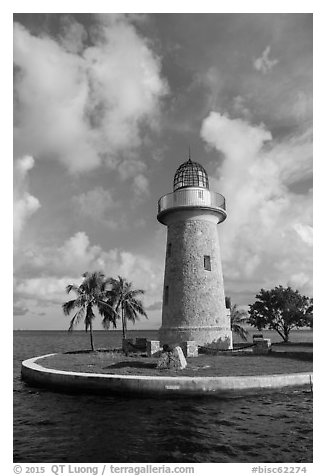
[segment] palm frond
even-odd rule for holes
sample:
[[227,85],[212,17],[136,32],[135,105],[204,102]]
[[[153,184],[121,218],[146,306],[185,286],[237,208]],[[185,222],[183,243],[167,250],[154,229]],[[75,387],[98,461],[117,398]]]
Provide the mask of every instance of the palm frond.
[[144,308],[142,301],[138,299],[134,299],[130,300],[130,303],[133,307],[136,312],[141,315],[147,318],[148,318],[147,314]]
[[140,294],[144,295],[145,291],[141,289],[137,289],[135,290],[131,290],[127,292],[126,296],[128,299],[132,299],[136,296]]
[[[93,287],[92,295],[96,298],[92,301],[96,305],[101,316],[103,316],[102,324],[104,328],[109,328],[112,324],[114,328],[118,319],[122,318],[124,312],[123,327],[128,319],[133,322],[141,316],[147,316],[142,303],[136,296],[144,294],[144,290],[138,289],[132,290],[132,282],[129,282],[124,278],[119,275],[117,278],[104,278],[103,274],[97,272],[97,275],[88,273],[85,277],[83,284],[86,292],[90,292]],[[106,289],[109,285],[112,289]]]
[[85,312],[85,310],[84,308],[80,308],[73,317],[70,322],[70,325],[68,331],[70,331],[70,333],[73,329],[80,321],[84,316]]
[[136,319],[138,319],[138,317],[136,312],[134,308],[130,302],[126,301],[123,305],[124,307],[124,314],[127,320],[131,321],[131,322],[135,323]]
[[115,317],[115,318],[119,317],[117,312],[113,305],[110,302],[99,299],[97,302],[97,306],[99,311],[101,315],[104,315],[106,313]]
[[107,315],[105,315],[102,320],[102,324],[103,328],[107,329],[111,328],[110,327],[112,323],[113,328],[117,328],[116,320],[115,318],[111,318]]
[[248,315],[247,311],[238,308],[236,304],[231,307],[230,313],[231,329],[235,334],[236,334],[240,336],[243,340],[247,341],[248,331],[244,328],[242,326],[247,323]]
[[239,325],[235,324],[232,327],[232,331],[246,341],[247,341],[248,331]]
[[69,294],[72,290],[76,292],[76,294],[79,294],[79,286],[78,286],[74,284],[70,284],[66,286],[66,293]]
[[65,315],[68,316],[74,308],[76,308],[78,304],[78,299],[74,299],[69,301],[68,301],[63,304],[62,303],[62,308]]
[[143,316],[147,318],[147,315],[143,307],[142,301],[134,299],[129,299],[131,300],[126,300],[124,303],[124,307],[127,319],[133,322],[137,319],[139,319],[139,315]]

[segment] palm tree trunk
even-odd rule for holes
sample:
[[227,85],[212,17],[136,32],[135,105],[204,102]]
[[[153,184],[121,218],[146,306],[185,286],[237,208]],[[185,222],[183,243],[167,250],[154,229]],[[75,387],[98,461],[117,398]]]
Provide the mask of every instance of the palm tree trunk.
[[93,336],[92,321],[90,321],[90,336],[91,348],[93,352],[95,349],[94,347]]
[[121,309],[122,325],[123,339],[126,339],[126,326],[125,317],[124,308],[122,304]]

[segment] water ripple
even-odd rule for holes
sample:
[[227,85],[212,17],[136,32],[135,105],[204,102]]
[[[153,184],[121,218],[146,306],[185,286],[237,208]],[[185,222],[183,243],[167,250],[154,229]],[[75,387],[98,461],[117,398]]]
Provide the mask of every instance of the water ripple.
[[[87,395],[73,395],[56,393],[27,386],[20,379],[20,363],[25,358],[57,351],[71,350],[70,336],[65,333],[44,333],[41,340],[38,336],[22,337],[15,341],[14,384],[14,461],[21,462],[110,462],[114,463],[159,462],[183,463],[208,462],[262,462],[271,463],[312,462],[312,396],[310,392],[298,390],[229,400],[199,399],[158,399]],[[81,341],[75,343],[77,349],[84,347]]]

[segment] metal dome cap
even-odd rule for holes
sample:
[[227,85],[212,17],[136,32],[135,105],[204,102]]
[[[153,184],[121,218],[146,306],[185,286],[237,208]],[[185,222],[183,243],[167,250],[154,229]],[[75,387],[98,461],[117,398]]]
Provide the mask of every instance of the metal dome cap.
[[173,190],[175,191],[182,188],[191,187],[198,187],[206,189],[209,189],[209,184],[207,172],[201,164],[192,161],[189,156],[189,159],[178,167],[174,177],[174,183]]

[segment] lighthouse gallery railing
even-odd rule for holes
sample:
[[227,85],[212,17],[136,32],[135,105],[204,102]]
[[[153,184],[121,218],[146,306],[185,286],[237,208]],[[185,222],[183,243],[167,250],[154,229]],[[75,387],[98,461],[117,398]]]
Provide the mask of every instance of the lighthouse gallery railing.
[[158,204],[158,214],[165,210],[176,207],[199,206],[206,207],[217,208],[225,210],[225,198],[220,194],[216,192],[204,189],[194,188],[188,188],[184,189],[177,190],[169,194],[163,196],[159,199]]

